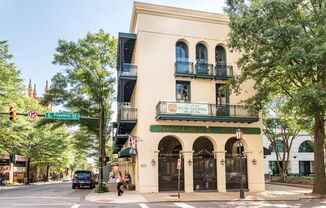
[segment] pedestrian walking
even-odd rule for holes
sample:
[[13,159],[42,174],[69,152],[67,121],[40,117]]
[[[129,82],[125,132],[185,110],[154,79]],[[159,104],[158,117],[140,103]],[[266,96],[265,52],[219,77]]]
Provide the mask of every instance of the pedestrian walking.
[[269,171],[269,178],[271,182],[272,180],[272,178],[273,172],[270,168]]
[[119,171],[118,174],[117,178],[116,176],[116,180],[117,186],[118,196],[122,196],[120,195],[123,194],[123,190],[122,192],[121,187],[123,185],[124,179],[121,173],[121,171]]

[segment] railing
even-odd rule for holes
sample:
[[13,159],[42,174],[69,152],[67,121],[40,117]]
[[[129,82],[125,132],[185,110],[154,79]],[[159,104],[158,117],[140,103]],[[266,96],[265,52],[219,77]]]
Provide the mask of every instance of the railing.
[[193,63],[192,62],[184,61],[176,61],[175,64],[175,73],[178,75],[193,75],[194,73],[193,67]]
[[123,66],[122,70],[121,70],[119,75],[121,76],[130,77],[136,77],[137,75],[137,65],[126,63],[124,63]]
[[215,71],[216,75],[216,78],[219,79],[228,79],[233,76],[233,66],[228,65],[224,64],[217,64],[215,67],[216,73]]
[[196,71],[196,75],[205,76],[213,76],[214,74],[213,69],[213,65],[211,64],[203,63],[199,63],[197,62],[195,66]]
[[118,118],[120,121],[125,120],[137,120],[137,109],[130,106],[130,103],[120,103],[119,110]]
[[196,116],[219,117],[237,117],[254,118],[258,118],[258,114],[252,114],[245,106],[237,105],[221,105],[201,103],[189,103],[174,101],[160,101],[156,107],[156,111],[157,115],[175,115]]

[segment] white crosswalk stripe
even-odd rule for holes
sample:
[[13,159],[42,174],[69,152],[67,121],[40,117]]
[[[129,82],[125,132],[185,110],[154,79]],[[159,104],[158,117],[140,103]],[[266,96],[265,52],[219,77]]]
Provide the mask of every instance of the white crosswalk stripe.
[[186,208],[196,208],[193,206],[189,205],[185,203],[173,203],[179,207]]
[[141,208],[150,208],[145,204],[141,203],[139,204]]

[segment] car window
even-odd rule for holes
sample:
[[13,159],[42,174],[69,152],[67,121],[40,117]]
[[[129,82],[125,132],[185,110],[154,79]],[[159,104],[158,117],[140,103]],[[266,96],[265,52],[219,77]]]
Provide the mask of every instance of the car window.
[[90,177],[91,175],[91,173],[89,172],[77,172],[76,171],[75,176],[80,177]]

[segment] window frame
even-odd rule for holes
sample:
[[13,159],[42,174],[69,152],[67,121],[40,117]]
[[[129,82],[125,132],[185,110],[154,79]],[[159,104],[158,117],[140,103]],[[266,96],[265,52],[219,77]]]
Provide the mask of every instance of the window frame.
[[[175,85],[175,97],[176,101],[178,101],[191,102],[191,83],[190,81],[176,80]],[[188,86],[188,95],[187,95],[189,99],[185,100],[181,99],[178,99],[178,98],[177,94],[178,96],[177,85],[180,84],[187,84]]]

